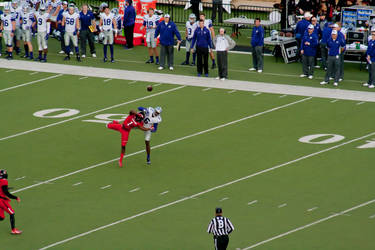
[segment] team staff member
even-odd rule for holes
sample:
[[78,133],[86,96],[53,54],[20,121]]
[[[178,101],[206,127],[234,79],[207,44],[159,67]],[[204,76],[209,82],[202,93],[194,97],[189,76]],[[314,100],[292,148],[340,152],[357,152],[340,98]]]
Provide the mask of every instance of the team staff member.
[[[197,70],[198,76],[199,78],[202,74],[203,69],[204,67],[204,73],[207,78],[208,76],[208,54],[212,49],[212,43],[211,39],[210,32],[204,25],[204,21],[200,19],[199,23],[199,27],[195,30],[193,38],[191,48],[192,46],[191,52],[194,53],[194,47],[196,43],[197,59]],[[202,61],[203,59],[203,63],[202,65]]]
[[323,31],[322,32],[322,38],[320,41],[320,48],[321,54],[322,66],[324,70],[327,70],[327,61],[328,53],[327,44],[327,40],[330,38],[332,30],[332,23],[327,22],[324,27]]
[[[81,52],[82,58],[86,58],[86,46],[87,40],[89,45],[91,54],[95,59],[96,55],[96,54],[94,42],[94,34],[92,33],[96,32],[96,23],[94,15],[91,11],[88,10],[88,6],[89,5],[85,4],[82,7],[82,11],[80,12],[80,16],[79,18],[81,27],[79,36],[81,45]],[[90,28],[91,25],[91,30]]]
[[124,30],[126,41],[126,46],[123,48],[128,49],[132,49],[133,47],[133,37],[135,22],[136,17],[136,13],[135,9],[132,5],[132,0],[126,0],[125,6],[126,5],[124,13],[123,21],[124,25]]
[[374,88],[375,86],[375,30],[372,30],[371,36],[371,40],[368,41],[368,45],[367,52],[366,51],[368,65],[369,79],[367,83],[363,84],[363,86],[371,88]]
[[[211,39],[214,39],[215,37],[215,32],[212,24],[212,20],[206,18],[204,13],[200,13],[200,20],[203,20],[204,22],[204,26],[209,30],[210,30]],[[214,69],[216,66],[215,60],[215,56],[213,51],[212,49],[209,53],[210,55],[211,61],[212,59],[212,64],[211,69]]]
[[164,20],[158,24],[157,29],[156,27],[154,38],[155,42],[160,33],[160,39],[159,37],[161,47],[160,50],[160,63],[159,70],[163,70],[165,65],[166,57],[168,61],[168,66],[170,70],[173,70],[174,54],[174,36],[176,36],[178,41],[177,42],[179,45],[181,42],[181,36],[179,32],[175,23],[170,20],[170,16],[169,14],[165,14],[164,16]]
[[301,41],[305,32],[310,24],[310,20],[312,16],[310,13],[311,12],[305,12],[304,17],[304,19],[303,19],[297,23],[295,33],[296,34],[295,37],[297,41],[299,46],[300,46]]
[[257,70],[260,74],[263,70],[263,56],[264,36],[264,30],[260,23],[260,18],[256,18],[254,21],[255,25],[253,28],[252,32],[252,36],[251,43],[252,49],[253,67],[248,70],[253,71]]
[[314,64],[318,43],[318,39],[317,35],[314,31],[315,29],[313,25],[312,24],[308,26],[308,30],[307,34],[304,35],[301,42],[301,53],[302,57],[303,73],[300,77],[307,77],[307,75],[309,79],[313,79],[314,68]]
[[345,29],[341,27],[341,23],[337,23],[335,24],[334,25],[334,29],[337,30],[338,34],[338,38],[344,42],[345,46],[344,45],[341,49],[340,58],[339,82],[341,82],[343,80],[344,76],[344,56],[346,48],[346,29]]
[[215,249],[220,250],[226,250],[229,242],[229,237],[228,235],[234,230],[234,226],[228,218],[222,216],[222,212],[223,213],[221,208],[216,208],[215,211],[215,216],[210,222],[208,226],[207,232],[212,234],[214,235],[214,239]]
[[223,80],[227,79],[228,75],[227,71],[228,65],[228,51],[233,48],[235,47],[236,43],[229,36],[225,34],[225,30],[224,28],[220,28],[219,30],[219,34],[215,37],[214,42],[216,49],[217,53],[218,69],[218,77],[215,79],[219,79]]

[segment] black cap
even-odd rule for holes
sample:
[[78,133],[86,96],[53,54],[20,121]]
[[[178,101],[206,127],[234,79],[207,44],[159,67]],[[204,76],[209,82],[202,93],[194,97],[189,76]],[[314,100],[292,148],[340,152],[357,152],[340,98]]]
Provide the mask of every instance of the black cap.
[[217,213],[218,214],[222,213],[222,208],[218,207],[215,209],[216,214]]

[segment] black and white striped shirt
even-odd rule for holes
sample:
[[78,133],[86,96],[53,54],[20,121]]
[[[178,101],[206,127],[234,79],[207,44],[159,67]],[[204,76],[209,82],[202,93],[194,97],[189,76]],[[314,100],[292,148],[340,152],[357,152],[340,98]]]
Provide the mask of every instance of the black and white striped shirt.
[[228,218],[220,216],[217,216],[211,220],[208,226],[207,232],[210,233],[211,233],[215,236],[229,235],[234,229],[234,227],[233,225]]

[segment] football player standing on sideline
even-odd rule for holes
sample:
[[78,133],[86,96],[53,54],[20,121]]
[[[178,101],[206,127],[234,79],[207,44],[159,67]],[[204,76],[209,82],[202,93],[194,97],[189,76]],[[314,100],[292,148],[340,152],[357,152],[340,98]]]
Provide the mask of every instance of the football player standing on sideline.
[[[192,47],[191,48],[192,41],[194,34],[195,31],[198,26],[198,23],[197,25],[195,14],[194,15],[193,13],[189,15],[189,19],[186,23],[186,29],[185,34],[186,46],[185,44],[186,50],[186,57],[185,61],[180,65],[189,65],[189,64],[191,49],[195,49]],[[196,56],[196,52],[193,52],[192,57],[192,62],[191,66],[195,66]]]
[[29,58],[31,61],[33,58],[33,49],[31,41],[31,31],[32,25],[35,21],[34,14],[30,12],[30,10],[29,6],[25,5],[21,14],[21,19],[22,25],[21,23],[22,33],[22,40],[24,41],[24,45],[25,53],[24,58]]
[[10,12],[10,6],[11,5],[7,4],[4,7],[4,12],[0,17],[1,22],[0,27],[0,36],[4,37],[4,42],[7,48],[7,54],[8,54],[6,58],[9,60],[13,59],[13,41],[14,33],[16,26],[14,17]]
[[109,44],[111,56],[111,60],[112,64],[114,61],[114,57],[113,42],[114,42],[113,31],[115,32],[115,36],[117,36],[117,24],[113,14],[108,7],[104,7],[104,12],[100,14],[100,22],[99,27],[100,25],[100,31],[103,32],[104,36],[103,45],[104,57],[103,61],[107,63],[107,47]]
[[156,58],[156,65],[160,64],[159,63],[159,57],[158,52],[156,48],[157,44],[154,38],[156,28],[159,23],[159,17],[156,15],[154,15],[154,10],[155,9],[151,8],[148,10],[148,14],[144,16],[143,26],[142,24],[141,29],[142,31],[145,26],[146,28],[146,40],[149,54],[150,58],[146,63],[154,63],[154,55]]
[[21,18],[22,8],[19,4],[19,0],[12,0],[11,5],[11,13],[13,16],[14,17],[16,26],[14,34],[14,42],[16,54],[19,55],[20,51],[20,45],[22,32],[21,29]]
[[222,216],[222,208],[216,208],[215,211],[215,216],[210,222],[208,226],[207,232],[211,234],[212,233],[214,237],[214,241],[215,247],[216,250],[226,250],[229,243],[229,236],[228,236],[234,229],[234,227],[231,222],[228,218]]
[[[35,61],[45,62],[47,61],[48,45],[48,35],[50,31],[50,22],[49,24],[50,19],[50,15],[48,11],[46,13],[46,8],[44,4],[40,4],[39,9],[39,11],[35,13],[35,22],[33,23],[33,27],[37,26],[37,38],[39,54],[38,58],[35,59]],[[42,58],[42,54],[43,52],[43,56]]]
[[62,26],[65,27],[64,41],[65,43],[65,51],[67,56],[63,59],[66,60],[70,60],[70,41],[72,41],[73,45],[75,48],[75,50],[77,61],[81,61],[79,53],[78,42],[79,31],[80,29],[79,14],[75,12],[75,7],[73,4],[69,4],[68,8],[68,12],[65,12],[63,15]]

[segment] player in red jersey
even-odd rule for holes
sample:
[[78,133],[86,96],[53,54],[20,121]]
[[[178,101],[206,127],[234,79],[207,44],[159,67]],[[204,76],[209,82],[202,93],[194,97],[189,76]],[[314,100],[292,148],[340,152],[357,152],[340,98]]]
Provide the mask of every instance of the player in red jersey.
[[4,220],[5,218],[4,212],[6,212],[10,215],[11,231],[12,234],[20,234],[23,232],[15,228],[15,213],[10,204],[10,199],[15,199],[19,202],[20,202],[20,198],[13,195],[9,193],[8,186],[8,175],[6,170],[0,170],[0,221]]
[[122,161],[125,154],[125,149],[131,129],[136,128],[138,128],[144,131],[152,130],[154,128],[145,128],[143,125],[143,120],[144,116],[140,113],[136,113],[133,109],[129,113],[129,114],[122,124],[116,121],[110,122],[112,123],[107,124],[107,128],[119,131],[121,134],[121,153],[119,161],[119,166],[122,167]]

